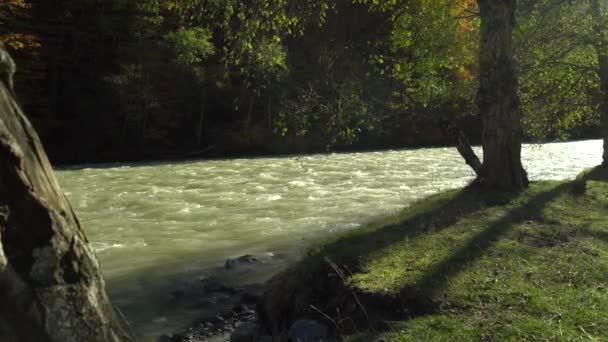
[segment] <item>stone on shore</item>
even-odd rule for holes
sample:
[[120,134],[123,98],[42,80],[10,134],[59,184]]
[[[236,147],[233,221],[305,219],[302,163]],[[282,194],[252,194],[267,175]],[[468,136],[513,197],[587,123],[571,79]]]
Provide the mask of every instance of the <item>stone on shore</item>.
[[328,328],[323,324],[317,321],[313,320],[298,320],[291,326],[289,330],[288,335],[291,341],[296,342],[317,342],[325,340],[328,338]]
[[237,325],[235,329],[232,333],[230,337],[230,342],[255,342],[257,337],[259,336],[259,331],[260,327],[257,323],[251,322],[242,322],[241,324]]

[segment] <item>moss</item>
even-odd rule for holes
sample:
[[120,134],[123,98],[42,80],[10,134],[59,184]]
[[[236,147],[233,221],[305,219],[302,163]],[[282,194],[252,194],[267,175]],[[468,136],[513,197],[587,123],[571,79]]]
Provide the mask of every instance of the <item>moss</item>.
[[[383,332],[363,333],[349,337],[354,341],[369,341],[377,339],[388,341],[497,340],[546,340],[599,339],[608,334],[608,170],[598,168],[585,172],[574,182],[558,182],[550,181],[533,183],[528,191],[518,194],[492,193],[470,188],[448,192],[428,198],[406,209],[398,215],[381,220],[360,231],[320,246],[295,268],[307,276],[307,284],[312,284],[311,275],[324,276],[328,259],[344,270],[344,282],[349,291],[372,298],[361,304],[373,303],[373,298],[384,298],[392,295],[404,313],[395,319],[395,305],[385,307],[391,314],[382,315],[380,305],[374,308],[366,319],[373,320],[391,318],[391,323],[385,322]],[[303,301],[336,296],[319,290],[309,290]],[[411,304],[432,303],[433,310],[416,310]],[[422,298],[426,301],[405,301],[403,296]],[[585,183],[584,190],[580,191],[580,181]]]

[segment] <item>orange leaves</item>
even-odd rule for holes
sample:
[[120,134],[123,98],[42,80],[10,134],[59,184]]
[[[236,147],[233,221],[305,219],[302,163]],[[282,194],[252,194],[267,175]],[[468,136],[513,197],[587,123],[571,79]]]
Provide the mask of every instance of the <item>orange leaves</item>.
[[[21,32],[17,31],[1,34],[0,39],[14,50],[35,50],[41,47],[41,45],[39,37],[33,34]],[[0,0],[0,16],[5,16],[19,22],[30,19],[29,10],[32,5],[25,0]]]
[[16,33],[7,33],[9,34],[0,35],[0,39],[6,44],[15,50],[21,50],[25,49],[29,50],[33,50],[37,49],[41,47],[40,40],[37,36],[32,34]]
[[459,20],[459,30],[462,32],[470,32],[474,31],[477,27],[476,23],[478,10],[477,0],[455,0],[455,7],[454,11],[456,16]]
[[472,70],[473,70],[474,66],[470,65],[464,65],[460,67],[454,72],[456,79],[465,81],[469,81],[475,79],[475,76]]
[[30,3],[29,5],[25,0],[5,0],[1,2],[0,3],[0,8],[7,7],[8,7],[15,9],[19,9],[17,8],[23,9],[27,9],[31,7]]
[[31,4],[30,4],[24,0],[2,0],[0,3],[0,15],[4,13],[11,16],[18,18],[25,18],[29,17],[28,11],[31,7]]
[[479,27],[479,20],[477,0],[454,0],[453,15],[458,21],[456,28],[456,44],[462,55],[467,56],[463,64],[458,69],[454,70],[454,75],[458,80],[467,81],[474,80],[476,76],[478,39]]

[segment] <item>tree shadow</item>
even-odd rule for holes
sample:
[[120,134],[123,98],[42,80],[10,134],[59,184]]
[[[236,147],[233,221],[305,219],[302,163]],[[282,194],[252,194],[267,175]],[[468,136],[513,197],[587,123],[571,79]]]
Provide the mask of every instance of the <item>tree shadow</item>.
[[[378,322],[394,318],[391,311],[403,309],[404,304],[392,296],[376,295],[352,289],[348,284],[348,274],[362,271],[361,257],[387,248],[399,241],[446,229],[462,218],[491,207],[507,204],[519,194],[506,192],[481,191],[474,185],[465,188],[431,196],[425,200],[414,203],[390,221],[373,222],[366,228],[351,232],[344,236],[339,236],[316,249],[296,267],[277,275],[267,283],[264,299],[259,308],[261,324],[269,328],[269,333],[278,334],[287,329],[297,319],[303,317],[317,317],[322,320],[328,320],[326,315],[319,316],[320,311],[329,315],[337,314],[336,320],[344,323],[341,333],[355,332],[364,327],[372,327]],[[418,307],[417,303],[406,303],[407,307]],[[327,323],[336,326],[331,320]]]
[[[587,180],[596,181],[606,181],[608,173],[606,168],[598,167],[582,175],[577,179],[570,182],[558,184],[551,188],[535,195],[504,214],[498,219],[491,223],[484,229],[468,239],[462,246],[445,258],[427,269],[420,279],[400,289],[396,297],[385,298],[381,295],[374,294],[365,300],[366,303],[378,303],[391,311],[393,316],[374,317],[375,321],[368,322],[372,331],[382,331],[392,328],[381,320],[386,319],[393,321],[401,321],[435,313],[439,311],[443,294],[451,281],[482,257],[503,237],[519,224],[531,220],[543,219],[543,211],[550,202],[562,195],[568,193],[577,196],[581,182],[585,184]],[[578,233],[608,243],[608,232],[586,229],[578,230]],[[407,314],[399,316],[395,308],[407,308]],[[428,213],[427,217],[441,214],[441,209]],[[463,200],[467,201],[466,195],[461,195],[454,198],[455,201]],[[457,203],[446,203],[446,207],[457,206]],[[375,307],[373,311],[381,311],[382,307]],[[368,250],[366,254],[374,253],[374,250]],[[408,220],[400,225],[407,226]],[[483,193],[475,196],[484,197]],[[469,210],[469,214],[476,210]],[[414,234],[421,233],[415,230]],[[411,236],[412,232],[405,233]],[[448,220],[448,224],[454,220]]]
[[[322,294],[315,298],[315,304],[322,305],[329,297],[332,306],[326,306],[327,312],[338,308],[342,315],[350,315],[350,327],[343,327],[343,332],[355,332],[366,326],[373,331],[382,331],[391,328],[386,322],[405,320],[438,312],[441,305],[440,299],[443,292],[453,279],[481,257],[503,237],[519,224],[526,221],[542,219],[545,207],[556,198],[566,193],[575,194],[581,181],[597,179],[598,175],[594,172],[583,175],[580,179],[565,183],[559,183],[522,201],[467,240],[464,244],[442,260],[427,268],[422,277],[400,289],[395,293],[371,293],[345,285],[341,291],[352,292],[340,303],[330,298],[333,294]],[[374,230],[361,232],[334,242],[319,251],[318,256],[329,256],[338,267],[343,267],[347,273],[363,272],[362,261],[365,257],[401,241],[425,234],[438,232],[451,226],[461,219],[493,206],[510,204],[520,194],[482,190],[473,186],[451,194],[453,196],[439,195],[415,204],[406,210],[413,213],[398,223]],[[353,310],[342,310],[354,298],[358,307]],[[326,283],[318,289],[325,291],[333,286]],[[608,234],[605,234],[604,239],[608,240]],[[321,271],[327,273],[327,268]]]
[[[434,195],[403,210],[400,216],[407,215],[397,223],[382,225],[386,222],[372,224],[371,229],[363,229],[338,238],[336,241],[332,241],[321,248],[317,255],[331,255],[335,262],[348,264],[355,267],[361,255],[365,255],[389,246],[397,241],[415,237],[427,233],[440,231],[452,225],[462,218],[490,207],[507,204],[518,195],[518,193],[497,191],[480,191],[476,185],[471,185],[463,189],[443,194]],[[370,241],[374,241],[373,248],[370,248]],[[383,226],[378,229],[373,229],[379,226]]]
[[582,234],[593,238],[604,242],[608,244],[608,232],[604,231],[600,231],[591,229],[585,229],[579,232],[582,233]]
[[542,216],[542,211],[548,203],[562,194],[573,190],[576,185],[576,181],[573,182],[563,183],[547,191],[541,193],[533,197],[519,206],[508,212],[499,219],[491,224],[485,229],[474,236],[464,245],[450,256],[432,267],[426,273],[420,280],[415,283],[414,288],[421,290],[429,297],[435,297],[448,285],[450,280],[465,269],[476,260],[483,256],[487,250],[495,244],[500,238],[506,234],[517,224],[529,219]]
[[594,168],[583,173],[581,177],[581,179],[588,181],[595,181],[608,182],[608,167],[604,166],[598,166]]

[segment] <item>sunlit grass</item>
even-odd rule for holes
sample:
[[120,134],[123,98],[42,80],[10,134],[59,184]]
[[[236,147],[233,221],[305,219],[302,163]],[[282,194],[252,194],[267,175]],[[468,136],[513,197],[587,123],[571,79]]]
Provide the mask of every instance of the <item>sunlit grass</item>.
[[417,203],[400,214],[372,224],[369,228],[327,244],[312,254],[306,262],[313,263],[322,255],[353,270],[346,282],[361,292],[382,295],[407,291],[426,297],[438,305],[431,314],[413,315],[408,319],[391,322],[388,331],[354,336],[352,340],[369,341],[378,339],[387,341],[508,340],[598,340],[608,339],[608,178],[606,170],[596,169],[578,178],[586,178],[586,190],[581,191],[582,182],[534,182],[528,191],[518,195],[484,193],[471,189],[447,192]]

